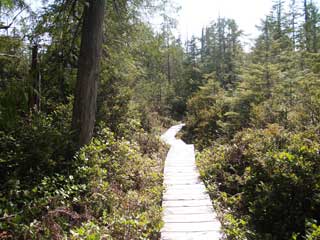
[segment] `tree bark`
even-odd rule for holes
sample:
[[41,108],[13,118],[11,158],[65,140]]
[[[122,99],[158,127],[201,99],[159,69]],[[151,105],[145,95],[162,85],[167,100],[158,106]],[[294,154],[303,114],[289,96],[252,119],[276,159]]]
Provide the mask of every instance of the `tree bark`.
[[307,0],[304,0],[304,22],[305,20],[304,26],[305,42],[306,46],[306,50],[309,52],[311,52],[310,41],[310,30],[309,13],[308,4]]
[[32,48],[31,68],[30,68],[31,88],[30,94],[29,97],[29,108],[35,111],[39,111],[40,109],[40,94],[41,90],[40,88],[41,86],[39,69],[38,62],[38,44],[35,43]]
[[76,86],[73,112],[72,125],[72,129],[74,132],[74,139],[79,148],[89,143],[92,137],[95,123],[97,94],[97,85],[100,68],[100,61],[102,49],[103,35],[103,26],[105,10],[105,0],[88,0],[89,4],[84,6],[84,19],[82,31],[81,43]]

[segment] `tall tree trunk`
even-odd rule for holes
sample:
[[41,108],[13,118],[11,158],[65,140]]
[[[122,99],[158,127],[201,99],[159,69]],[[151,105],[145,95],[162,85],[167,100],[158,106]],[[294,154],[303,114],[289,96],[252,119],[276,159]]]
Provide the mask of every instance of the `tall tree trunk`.
[[309,52],[311,52],[310,41],[310,28],[309,13],[308,4],[307,0],[304,0],[304,22],[305,20],[304,26],[305,42],[306,46],[306,50]]
[[298,14],[296,8],[296,0],[291,0],[290,6],[291,10],[290,9],[291,13],[291,27],[292,37],[291,35],[292,41],[292,48],[294,52],[296,49],[296,23]]
[[97,85],[100,67],[100,59],[102,50],[103,34],[103,27],[105,8],[105,0],[89,0],[89,4],[84,7],[84,20],[83,25],[79,60],[74,102],[72,124],[72,129],[74,132],[75,140],[79,147],[80,147],[89,143],[92,137],[95,123],[97,94]]
[[265,71],[264,75],[266,82],[266,96],[268,99],[271,98],[271,88],[272,86],[270,72],[270,47],[271,49],[270,43],[269,22],[269,18],[267,17],[265,21],[264,38],[265,36],[265,60],[264,60],[266,65],[265,66]]
[[67,103],[67,97],[65,91],[65,78],[64,74],[65,60],[64,50],[63,49],[60,56],[59,54],[59,72],[58,76],[59,82],[60,95],[63,103]]
[[202,64],[204,62],[205,50],[205,35],[204,28],[202,28],[201,41],[201,50],[200,55],[201,53],[201,60]]
[[29,108],[36,111],[40,110],[40,90],[41,92],[40,85],[40,76],[38,64],[38,44],[34,44],[32,47],[31,67],[30,70],[31,85],[31,89],[29,99]]

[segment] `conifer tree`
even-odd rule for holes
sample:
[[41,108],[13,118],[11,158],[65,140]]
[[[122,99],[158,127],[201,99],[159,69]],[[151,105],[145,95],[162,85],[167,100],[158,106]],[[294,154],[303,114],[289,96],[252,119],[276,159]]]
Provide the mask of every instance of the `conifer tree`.
[[103,26],[105,6],[105,0],[92,0],[84,6],[84,20],[82,30],[82,34],[80,52],[77,79],[73,111],[72,124],[72,128],[75,132],[75,140],[78,146],[82,146],[89,143],[92,137],[95,124],[96,110],[97,92],[100,64],[100,59],[102,51],[103,31]]

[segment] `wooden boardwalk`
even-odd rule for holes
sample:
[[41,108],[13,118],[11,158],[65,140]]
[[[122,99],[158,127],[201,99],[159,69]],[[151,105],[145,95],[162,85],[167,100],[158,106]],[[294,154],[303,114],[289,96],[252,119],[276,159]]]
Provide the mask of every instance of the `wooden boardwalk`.
[[161,231],[161,240],[217,240],[221,238],[220,228],[221,226],[213,209],[211,201],[204,185],[199,178],[199,174],[195,162],[194,146],[185,144],[182,140],[176,139],[175,136],[181,129],[185,125],[182,124],[171,127],[161,138],[171,146],[166,159],[164,171],[164,179],[165,191],[163,197],[163,205],[164,211],[163,216],[164,226]]

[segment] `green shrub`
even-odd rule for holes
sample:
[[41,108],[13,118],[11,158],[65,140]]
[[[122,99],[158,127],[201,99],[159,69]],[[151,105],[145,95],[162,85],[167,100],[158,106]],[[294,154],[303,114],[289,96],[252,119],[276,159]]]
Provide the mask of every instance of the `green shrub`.
[[[319,138],[313,131],[296,134],[288,132],[277,125],[271,125],[267,128],[262,130],[255,130],[249,129],[237,134],[230,144],[220,145],[216,144],[213,148],[207,150],[198,156],[201,175],[211,190],[211,196],[219,202],[222,209],[229,209],[234,219],[234,225],[239,225],[239,221],[245,220],[247,226],[243,230],[249,239],[290,239],[295,233],[300,238],[306,235],[305,223],[307,219],[319,220],[320,201],[319,194],[320,171]],[[230,222],[230,215],[227,215],[225,226]]]
[[[40,140],[38,148],[26,149],[26,143],[2,134],[2,148],[10,154],[10,148],[20,148],[22,159],[17,158],[19,151],[14,154],[1,155],[4,160],[0,163],[10,172],[0,194],[0,227],[10,237],[25,239],[57,239],[61,238],[80,239],[123,239],[157,239],[162,225],[161,216],[162,176],[163,159],[161,155],[164,146],[154,137],[142,131],[143,140],[139,143],[156,146],[150,150],[144,149],[144,155],[137,142],[124,139],[116,140],[114,135],[108,128],[103,128],[88,146],[83,147],[72,160],[68,160],[65,164],[66,169],[55,168],[55,163],[59,160],[60,167],[66,159],[61,153],[58,159],[53,150],[61,146],[58,141],[53,141],[55,136],[61,139],[64,126],[59,127],[59,123],[51,124],[52,120],[39,115],[39,122],[32,122],[39,133],[29,134],[32,129],[25,130],[31,142],[36,140],[39,134],[44,134],[46,139],[54,142],[43,149]],[[37,172],[31,171],[32,162],[27,164],[27,149],[35,158]],[[19,178],[23,166],[25,173],[23,177]],[[43,158],[37,159],[37,151]],[[17,177],[13,178],[14,173]]]
[[153,156],[153,159],[146,156],[141,155],[139,146],[135,143],[130,142],[124,139],[120,141],[116,141],[112,133],[108,129],[103,129],[97,138],[94,139],[90,145],[83,148],[78,157],[82,161],[87,161],[88,165],[87,173],[90,180],[88,185],[89,189],[85,199],[87,205],[91,210],[91,215],[98,221],[98,225],[107,226],[104,234],[108,234],[118,240],[124,236],[128,239],[151,239],[156,238],[161,228],[161,216],[162,170],[162,160]]

